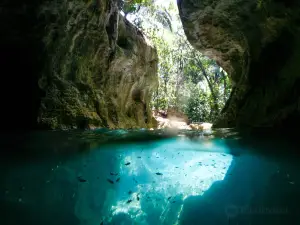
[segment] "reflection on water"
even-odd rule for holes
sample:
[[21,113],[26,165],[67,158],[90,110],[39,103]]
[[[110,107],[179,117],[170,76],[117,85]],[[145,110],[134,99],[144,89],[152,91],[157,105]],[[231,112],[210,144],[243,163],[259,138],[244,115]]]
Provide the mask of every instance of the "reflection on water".
[[[275,148],[283,146],[278,144],[270,144],[242,138],[228,128],[204,134],[192,131],[173,133],[161,131],[129,130],[100,130],[93,132],[57,132],[33,133],[22,138],[10,136],[2,141],[11,153],[1,157],[1,178],[0,191],[1,209],[4,215],[3,224],[102,224],[142,224],[146,225],[202,224],[265,224],[269,223],[276,224],[288,223],[291,219],[299,221],[298,208],[300,180],[298,163],[294,156],[280,154],[280,157],[268,154],[270,150],[276,152]],[[277,214],[253,213],[258,207],[266,209],[277,209]]]

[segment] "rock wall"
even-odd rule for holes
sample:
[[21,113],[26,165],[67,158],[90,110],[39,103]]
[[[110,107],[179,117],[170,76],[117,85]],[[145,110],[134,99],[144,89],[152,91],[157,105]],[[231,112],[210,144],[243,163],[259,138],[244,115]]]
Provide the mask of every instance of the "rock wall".
[[122,128],[151,127],[155,126],[149,104],[152,92],[158,84],[157,73],[157,51],[147,40],[142,33],[120,15],[117,0],[103,0],[73,1],[69,0],[39,1],[5,2],[0,13],[2,26],[1,47],[1,60],[11,71],[14,67],[16,78],[10,78],[9,82],[20,80],[14,89],[26,104],[26,109],[13,103],[10,97],[7,102],[15,112],[18,107],[20,111],[17,122],[23,126],[51,128],[53,129],[99,127]]
[[214,127],[285,127],[289,125],[300,125],[300,38],[300,0],[287,1],[279,0],[219,0],[215,1],[209,0],[179,0],[178,4],[180,15],[186,35],[193,46],[211,58],[215,59],[217,63],[227,71],[233,83],[233,91],[220,117],[215,123]]

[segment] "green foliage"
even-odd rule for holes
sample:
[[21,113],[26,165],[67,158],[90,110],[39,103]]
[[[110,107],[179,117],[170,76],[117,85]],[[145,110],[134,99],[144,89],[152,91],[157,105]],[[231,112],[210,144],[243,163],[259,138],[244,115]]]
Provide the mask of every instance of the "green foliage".
[[123,5],[122,9],[125,15],[125,17],[129,14],[131,14],[138,13],[138,12],[141,8],[142,7],[146,7],[150,6],[150,5],[152,1],[150,0],[125,0],[124,2],[123,0]]
[[202,121],[213,122],[219,114],[230,94],[231,86],[227,74],[212,60],[204,56],[192,47],[187,40],[182,27],[176,7],[171,4],[167,9],[157,5],[154,4],[140,11],[136,15],[134,22],[151,40],[157,49],[159,58],[158,70],[159,82],[159,87],[153,96],[152,105],[153,108],[166,110],[170,107],[175,108],[187,115],[192,122],[200,122]]
[[201,91],[201,89],[194,87],[188,100],[186,105],[184,105],[184,111],[185,113],[191,121],[197,122],[204,121],[211,122],[210,117],[209,119],[210,111],[210,105],[208,99],[209,95],[205,92]]

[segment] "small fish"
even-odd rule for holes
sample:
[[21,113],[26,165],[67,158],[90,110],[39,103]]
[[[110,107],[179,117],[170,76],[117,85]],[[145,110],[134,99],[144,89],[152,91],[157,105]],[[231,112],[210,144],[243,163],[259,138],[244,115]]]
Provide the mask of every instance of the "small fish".
[[128,194],[131,195],[132,193],[131,189],[129,192],[128,190]]
[[132,202],[132,200],[130,198],[126,203],[128,204]]
[[289,182],[290,184],[294,184],[294,182]]
[[134,177],[133,179],[137,185],[138,182]]
[[176,166],[175,168],[180,168]]
[[132,163],[128,162],[124,164],[127,166],[131,164]]
[[172,203],[175,203],[177,201],[172,201]]
[[171,199],[171,195],[170,198],[169,196],[167,200],[170,200]]
[[107,179],[108,182],[112,184],[114,184],[114,183],[111,179]]
[[110,176],[111,175],[117,176],[119,174],[117,173],[110,172]]
[[141,156],[139,156],[136,158],[141,158]]
[[103,221],[99,224],[102,225],[104,224]]
[[226,156],[226,154],[221,154],[222,156]]
[[156,175],[164,175],[161,173],[157,172]]
[[140,199],[138,195],[137,196],[137,201],[141,200]]
[[116,182],[119,182],[120,181],[120,177],[116,179]]
[[88,180],[81,178],[83,177],[77,177],[78,181],[81,182],[86,182]]

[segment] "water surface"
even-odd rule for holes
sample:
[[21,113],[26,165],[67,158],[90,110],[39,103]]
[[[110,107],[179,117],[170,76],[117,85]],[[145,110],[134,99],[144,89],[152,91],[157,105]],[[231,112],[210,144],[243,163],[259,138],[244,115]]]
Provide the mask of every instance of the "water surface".
[[204,224],[208,225],[233,224],[300,224],[300,177],[297,150],[285,140],[246,138],[229,129],[218,130],[211,133],[204,133],[190,131],[173,133],[161,131],[131,130],[111,130],[101,129],[94,131],[37,132],[24,135],[8,134],[2,137],[0,200],[2,216],[0,224],[80,224],[93,225],[106,224],[125,225],[138,224],[145,225]]

